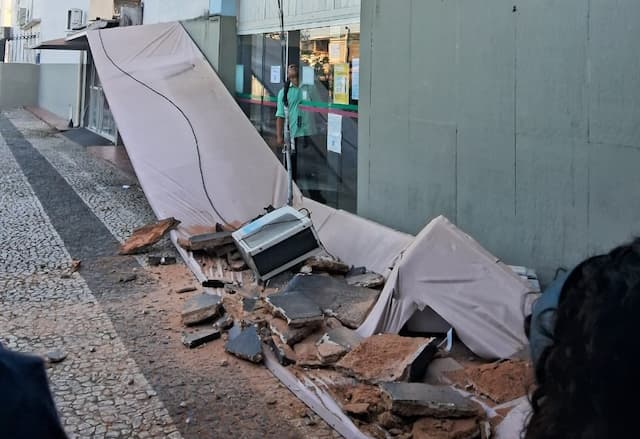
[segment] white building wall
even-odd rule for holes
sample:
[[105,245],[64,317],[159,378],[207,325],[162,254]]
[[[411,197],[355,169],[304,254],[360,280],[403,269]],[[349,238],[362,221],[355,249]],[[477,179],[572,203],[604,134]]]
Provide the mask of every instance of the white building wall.
[[209,0],[144,0],[144,10],[143,23],[148,24],[184,20],[191,19],[203,16],[209,12]]
[[[13,0],[11,5],[12,13],[12,25],[15,34],[34,33],[39,33],[38,41],[46,41],[66,37],[69,33],[67,30],[67,11],[73,8],[82,9],[87,15],[89,8],[89,0]],[[48,51],[41,52],[40,63],[45,64],[53,63],[58,64],[74,64],[78,63],[80,58],[79,53],[75,52],[59,51]],[[29,17],[31,22],[39,21],[40,23],[28,28],[20,27],[18,20],[20,8],[27,8]],[[3,0],[0,6],[3,6],[11,0]]]
[[[286,30],[305,28],[326,22],[336,25],[359,22],[360,14],[360,0],[284,0],[284,24]],[[249,34],[269,32],[276,32],[280,30],[279,13],[276,0],[240,0],[238,14],[238,34]]]
[[111,19],[114,13],[114,0],[89,0],[89,13],[88,20],[94,20],[98,18],[105,19]]
[[13,24],[13,0],[0,0],[0,26],[5,27],[11,27]]
[[[34,77],[36,82],[31,86],[37,96],[37,105],[64,118],[73,118],[76,123],[79,121],[81,93],[81,64],[83,60],[83,52],[71,51],[41,50],[38,69],[39,74]],[[63,38],[71,32],[67,30],[67,20],[68,10],[74,8],[81,9],[86,14],[89,9],[89,0],[14,0],[13,7],[13,26],[16,34],[23,33],[37,33],[39,42]],[[21,7],[28,8],[31,23],[40,22],[27,29],[19,26],[18,18]],[[37,51],[26,51],[34,55],[21,62],[35,62]]]
[[[74,8],[81,9],[87,14],[89,10],[89,0],[36,0],[39,5],[39,17],[42,21],[40,26],[41,34],[41,40],[45,41],[65,37],[68,35],[67,26],[67,10]],[[41,64],[78,64],[80,61],[80,52],[68,51],[60,51],[44,50],[41,55]]]

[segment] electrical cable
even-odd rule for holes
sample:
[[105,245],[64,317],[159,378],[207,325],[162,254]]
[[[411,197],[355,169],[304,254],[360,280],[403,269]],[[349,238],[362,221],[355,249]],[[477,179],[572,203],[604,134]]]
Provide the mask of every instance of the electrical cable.
[[124,70],[111,58],[105,47],[102,35],[102,31],[98,30],[99,39],[104,53],[106,57],[116,69],[125,75],[157,95],[169,102],[173,107],[179,111],[182,116],[187,122],[191,130],[194,139],[198,161],[199,170],[203,189],[207,199],[211,207],[216,214],[226,226],[234,228],[215,207],[207,188],[205,180],[200,149],[198,138],[193,125],[191,121],[182,109],[178,105],[165,95],[145,83]]

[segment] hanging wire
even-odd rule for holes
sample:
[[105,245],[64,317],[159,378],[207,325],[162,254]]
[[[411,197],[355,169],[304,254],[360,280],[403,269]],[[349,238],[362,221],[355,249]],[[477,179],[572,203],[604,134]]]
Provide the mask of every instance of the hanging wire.
[[115,62],[107,51],[103,40],[102,31],[99,29],[98,34],[102,49],[108,61],[118,70],[123,74],[165,100],[176,109],[177,109],[183,118],[185,119],[189,126],[193,137],[198,163],[199,172],[203,189],[209,204],[215,213],[226,226],[233,227],[216,208],[206,185],[200,148],[199,141],[194,127],[191,121],[182,108],[181,108],[173,101],[165,95],[150,86],[123,69]]

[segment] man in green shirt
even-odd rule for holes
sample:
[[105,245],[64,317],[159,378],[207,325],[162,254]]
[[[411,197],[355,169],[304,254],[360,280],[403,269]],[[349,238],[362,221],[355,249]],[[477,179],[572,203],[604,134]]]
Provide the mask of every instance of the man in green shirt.
[[299,109],[299,105],[301,101],[309,99],[307,88],[300,85],[299,73],[299,69],[297,65],[289,65],[287,73],[287,81],[284,88],[278,94],[277,100],[276,123],[276,133],[278,145],[284,145],[284,135],[285,107],[288,108],[288,115],[290,136],[292,145],[292,173],[294,180],[297,175],[297,149],[305,147],[310,144],[310,136],[312,133],[311,120],[308,113]]

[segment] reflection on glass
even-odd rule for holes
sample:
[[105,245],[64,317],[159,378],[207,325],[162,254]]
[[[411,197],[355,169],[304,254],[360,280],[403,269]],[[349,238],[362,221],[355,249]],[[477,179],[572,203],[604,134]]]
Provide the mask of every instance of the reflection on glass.
[[117,132],[117,128],[111,112],[106,98],[103,91],[99,77],[94,66],[91,72],[89,91],[89,113],[88,128],[93,131],[115,142]]
[[[306,196],[331,206],[356,212],[358,93],[359,80],[354,75],[359,74],[359,24],[308,29],[287,32],[287,64],[300,64],[301,87],[302,99],[300,115],[309,134],[298,147],[298,177],[296,182]],[[271,67],[282,64],[279,34],[241,35],[238,42],[238,73],[241,77],[236,78],[239,103],[256,128],[281,160],[281,145],[275,145],[275,116],[276,96],[283,85],[281,81],[273,81]],[[333,131],[329,130],[329,113],[331,115]]]

